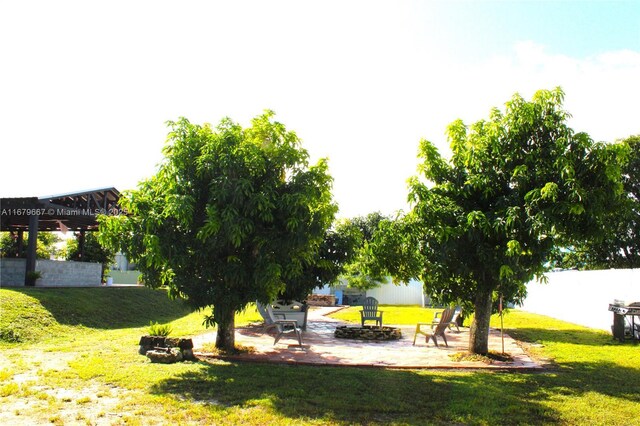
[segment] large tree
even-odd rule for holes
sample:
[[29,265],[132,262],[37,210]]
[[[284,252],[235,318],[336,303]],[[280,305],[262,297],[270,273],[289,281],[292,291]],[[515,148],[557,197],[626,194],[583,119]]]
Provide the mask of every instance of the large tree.
[[385,270],[375,269],[371,268],[367,269],[363,266],[368,264],[370,255],[369,245],[377,233],[380,225],[390,219],[379,212],[374,212],[364,216],[360,216],[344,220],[341,224],[341,233],[344,235],[351,235],[353,239],[353,244],[350,258],[345,262],[342,278],[345,279],[350,287],[358,288],[364,290],[375,288],[388,280],[388,275]]
[[463,302],[475,312],[470,331],[469,352],[483,354],[488,352],[489,322],[493,303],[499,294],[512,303],[521,301],[526,294],[526,284],[535,277],[542,279],[546,263],[556,244],[565,245],[601,234],[608,205],[621,190],[620,164],[624,151],[620,146],[595,143],[584,133],[576,133],[566,125],[569,114],[562,109],[563,92],[558,88],[551,91],[538,91],[530,102],[517,95],[507,102],[505,113],[493,108],[488,120],[482,120],[468,126],[458,119],[447,128],[452,154],[449,160],[444,159],[432,143],[423,139],[420,144],[421,177],[411,178],[410,185],[411,212],[397,221],[384,224],[370,248],[375,258],[374,267],[385,268],[397,279],[422,278],[427,292],[438,301],[446,303]]
[[279,297],[288,300],[303,300],[311,293],[313,289],[338,282],[340,278],[346,279],[351,286],[362,288],[370,288],[385,280],[386,276],[382,278],[362,275],[358,267],[360,258],[366,245],[373,237],[380,223],[387,218],[377,211],[368,215],[351,218],[344,218],[337,221],[327,231],[313,262],[309,263],[303,270],[302,274],[295,278],[287,281],[285,290]]
[[305,269],[316,260],[316,255],[336,212],[331,193],[332,182],[324,159],[310,167],[307,153],[296,134],[272,119],[273,113],[269,111],[253,120],[246,129],[226,118],[214,129],[209,125],[196,125],[183,118],[169,124],[171,130],[163,152],[165,157],[156,175],[140,183],[137,190],[125,193],[120,200],[121,207],[129,212],[128,216],[102,217],[99,222],[104,241],[119,248],[141,269],[145,284],[155,287],[165,284],[172,296],[185,299],[196,309],[212,308],[205,321],[207,325],[218,325],[216,347],[227,350],[234,349],[234,315],[253,301],[269,302],[285,290],[285,282],[299,278]]
[[622,149],[627,149],[628,156],[622,168],[623,192],[619,198],[611,203],[606,214],[605,227],[605,232],[580,244],[571,247],[559,249],[555,259],[555,265],[564,268],[593,269],[626,268],[640,268],[640,135],[630,137],[619,142]]

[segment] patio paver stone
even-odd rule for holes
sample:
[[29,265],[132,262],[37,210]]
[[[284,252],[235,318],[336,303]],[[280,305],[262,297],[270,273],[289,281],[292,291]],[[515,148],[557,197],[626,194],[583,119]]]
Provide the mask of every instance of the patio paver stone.
[[[458,362],[451,359],[450,355],[467,351],[469,338],[469,328],[461,328],[459,333],[455,331],[447,331],[448,348],[442,343],[437,348],[432,341],[426,344],[423,336],[417,341],[415,346],[412,345],[415,326],[395,326],[401,328],[402,336],[401,340],[381,341],[369,341],[334,338],[335,327],[348,324],[326,316],[342,307],[313,307],[308,314],[307,330],[303,332],[303,346],[299,347],[295,339],[283,338],[274,346],[274,336],[263,332],[262,325],[256,324],[236,329],[236,344],[255,348],[253,352],[230,356],[215,356],[214,358],[243,361],[307,365],[320,365],[419,369],[423,368],[509,370],[521,371],[540,370],[544,368],[541,364],[531,359],[517,342],[505,333],[504,338],[505,352],[511,355],[513,362],[494,362],[490,364],[479,361],[466,361]],[[215,341],[215,331],[194,337],[194,353],[205,358],[212,356],[200,351],[205,343]],[[501,353],[502,347],[499,330],[491,329],[489,340],[489,350],[495,352]]]

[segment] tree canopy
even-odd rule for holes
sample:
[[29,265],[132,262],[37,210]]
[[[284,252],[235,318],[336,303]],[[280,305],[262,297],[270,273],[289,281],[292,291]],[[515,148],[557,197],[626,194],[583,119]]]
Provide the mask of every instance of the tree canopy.
[[553,247],[601,235],[609,204],[621,190],[620,167],[625,152],[620,146],[594,143],[587,134],[574,132],[566,123],[569,114],[562,109],[563,91],[558,89],[538,91],[529,102],[517,94],[507,103],[504,113],[494,107],[488,120],[481,120],[469,126],[456,119],[447,130],[452,153],[450,160],[443,159],[434,144],[426,140],[420,142],[420,176],[411,179],[409,197],[413,207],[411,211],[394,222],[382,223],[380,233],[371,245],[372,257],[371,268],[385,269],[397,279],[421,278],[427,291],[435,300],[445,303],[462,303],[475,312],[470,334],[469,351],[475,353],[487,353],[489,324],[493,301],[499,295],[512,302],[521,301],[526,293],[526,283],[536,277],[542,279]]
[[169,123],[170,131],[163,153],[165,158],[154,176],[140,183],[137,189],[123,194],[120,203],[131,215],[99,218],[103,241],[120,248],[140,269],[146,284],[152,286],[167,285],[171,296],[184,298],[196,309],[212,308],[212,314],[208,316],[205,323],[218,326],[216,346],[228,350],[234,348],[234,313],[243,310],[251,301],[269,302],[285,291],[287,282],[303,279],[304,272],[318,260],[317,255],[337,210],[331,195],[332,180],[325,159],[309,166],[308,154],[295,133],[287,130],[284,125],[273,120],[274,113],[268,111],[252,120],[251,127],[243,128],[229,119],[223,119],[217,127],[192,124],[185,118]]
[[[0,257],[26,257],[28,242],[28,234],[24,236],[21,242],[22,247],[18,247],[19,242],[17,232],[0,232]],[[39,259],[49,259],[56,256],[58,252],[56,244],[62,240],[55,232],[39,232],[37,237],[36,256]]]
[[640,135],[630,137],[619,142],[620,148],[627,151],[627,157],[622,167],[622,174],[623,192],[618,199],[611,202],[604,222],[605,232],[574,246],[559,248],[554,259],[554,265],[563,268],[592,269],[627,268],[640,268]]

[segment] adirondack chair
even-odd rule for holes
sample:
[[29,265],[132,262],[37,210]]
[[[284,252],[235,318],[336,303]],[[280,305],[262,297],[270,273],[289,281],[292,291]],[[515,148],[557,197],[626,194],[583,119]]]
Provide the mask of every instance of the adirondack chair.
[[420,328],[423,326],[431,326],[432,323],[417,323],[413,341],[413,345],[415,345],[416,339],[418,334],[422,334],[426,336],[425,341],[427,344],[431,338],[433,340],[435,345],[438,346],[436,336],[440,336],[444,341],[446,346],[448,347],[448,345],[445,334],[448,328],[452,318],[454,314],[454,309],[448,307],[441,313],[440,317],[440,321],[435,327],[435,329],[428,331],[424,331]]
[[[460,331],[459,328],[457,321],[459,316],[460,316],[462,310],[460,306],[456,306],[454,310],[454,312],[450,322],[449,322],[448,326],[450,330],[455,326],[458,333]],[[438,325],[441,321],[441,316],[442,312],[437,312],[432,322],[431,328],[434,329],[434,327]]]
[[371,297],[365,297],[363,304],[363,308],[364,309],[360,310],[361,316],[361,324],[363,328],[366,320],[372,320],[376,321],[376,326],[382,327],[382,321],[383,311],[378,311],[378,302],[375,298]]
[[272,329],[276,330],[276,335],[274,345],[276,344],[285,333],[295,333],[300,346],[302,346],[302,340],[301,333],[296,320],[289,320],[285,319],[273,312],[271,305],[266,305],[256,302],[257,308],[264,320],[265,325],[263,331],[266,332]]

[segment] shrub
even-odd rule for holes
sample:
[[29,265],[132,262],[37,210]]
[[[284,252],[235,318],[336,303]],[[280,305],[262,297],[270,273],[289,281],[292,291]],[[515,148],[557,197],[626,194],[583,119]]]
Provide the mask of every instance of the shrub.
[[11,328],[0,328],[0,341],[3,341],[11,343],[18,343],[22,341],[22,339],[19,333],[15,330]]
[[151,336],[156,336],[165,337],[171,334],[172,330],[171,326],[167,324],[162,325],[157,323],[150,322],[150,324],[148,330],[148,334]]

